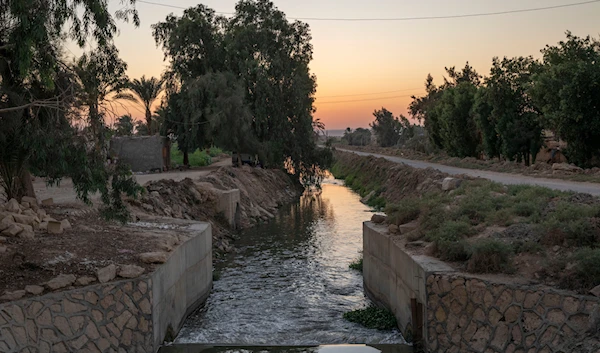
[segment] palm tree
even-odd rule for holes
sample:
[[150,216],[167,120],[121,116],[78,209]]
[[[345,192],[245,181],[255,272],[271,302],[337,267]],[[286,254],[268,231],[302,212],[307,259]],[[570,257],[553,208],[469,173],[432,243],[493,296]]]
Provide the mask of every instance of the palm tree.
[[151,107],[158,96],[163,89],[164,80],[153,77],[148,78],[147,80],[145,76],[142,76],[141,79],[135,79],[131,81],[128,87],[130,91],[134,93],[133,101],[137,102],[143,105],[145,109],[145,117],[149,135],[155,134],[154,127],[152,123],[152,116]]

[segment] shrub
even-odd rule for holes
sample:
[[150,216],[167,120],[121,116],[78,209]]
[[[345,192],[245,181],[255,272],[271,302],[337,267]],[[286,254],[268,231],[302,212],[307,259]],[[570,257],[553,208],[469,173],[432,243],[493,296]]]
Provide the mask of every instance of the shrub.
[[386,208],[385,212],[388,216],[388,220],[392,223],[398,225],[404,224],[412,221],[418,218],[420,214],[419,200],[415,199],[405,199],[401,204],[391,205]]
[[447,221],[440,224],[438,228],[427,233],[428,239],[434,241],[457,241],[473,235],[476,233],[475,229],[468,223],[464,221]]
[[585,248],[575,254],[576,264],[576,274],[580,284],[580,287],[584,289],[591,289],[600,284],[600,249],[595,249]]
[[396,328],[397,324],[394,314],[388,310],[372,306],[365,308],[344,313],[343,316],[348,321],[360,324],[370,329],[389,330]]
[[543,248],[539,243],[529,240],[525,240],[527,241],[518,241],[513,244],[513,249],[515,254],[526,253],[534,254],[539,252],[543,250]]
[[469,244],[464,240],[458,241],[445,241],[435,241],[437,255],[441,260],[448,261],[467,261],[471,256],[471,248]]
[[363,270],[363,258],[361,255],[361,257],[357,259],[349,265],[349,268],[355,270],[360,271],[362,274]]
[[491,239],[485,239],[472,244],[472,254],[467,264],[467,271],[474,273],[491,273],[508,272],[511,268],[511,260],[512,248],[508,245],[499,241]]

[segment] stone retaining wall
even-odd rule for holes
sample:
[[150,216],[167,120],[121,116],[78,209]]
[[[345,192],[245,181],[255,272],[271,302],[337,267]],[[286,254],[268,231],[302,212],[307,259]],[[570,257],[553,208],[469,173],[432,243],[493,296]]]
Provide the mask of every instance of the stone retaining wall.
[[[392,241],[385,228],[365,221],[363,229],[363,270],[365,291],[371,299],[390,308],[398,319],[399,327],[406,337],[421,335],[427,352],[509,352],[566,352],[583,351],[574,349],[589,329],[597,333],[600,314],[600,301],[596,297],[579,295],[541,285],[537,286],[523,285],[509,279],[492,276],[481,277],[457,272],[438,260],[425,256],[412,256]],[[600,351],[600,342],[592,337],[583,344],[585,351],[593,352],[597,344]]]
[[212,237],[210,224],[172,220],[187,225],[187,229],[193,236],[174,251],[168,261],[151,274],[135,279],[90,286],[7,303],[0,305],[0,352],[156,352],[170,326],[176,334],[186,316],[206,299],[212,287]]

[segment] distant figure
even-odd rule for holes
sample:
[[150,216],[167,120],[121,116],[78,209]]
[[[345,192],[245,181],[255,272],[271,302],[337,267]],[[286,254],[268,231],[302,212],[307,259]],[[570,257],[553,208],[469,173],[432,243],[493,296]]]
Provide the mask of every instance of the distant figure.
[[551,164],[555,163],[557,156],[560,152],[560,148],[559,146],[551,149],[551,154],[550,158],[547,163]]

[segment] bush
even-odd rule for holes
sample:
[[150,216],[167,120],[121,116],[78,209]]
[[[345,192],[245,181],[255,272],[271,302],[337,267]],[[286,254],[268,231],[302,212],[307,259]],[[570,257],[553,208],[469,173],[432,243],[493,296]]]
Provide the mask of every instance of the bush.
[[357,259],[349,265],[349,268],[355,270],[360,271],[362,274],[363,270],[363,258],[361,255],[361,257]]
[[217,147],[213,146],[211,146],[209,150],[209,156],[211,157],[215,157],[223,153],[223,150]]
[[464,221],[446,221],[440,225],[437,229],[431,231],[426,234],[427,238],[432,241],[457,241],[473,235],[476,233],[475,229],[468,223]]
[[467,271],[474,273],[493,273],[508,272],[512,270],[511,265],[511,260],[512,248],[508,245],[499,241],[491,239],[485,239],[472,244],[472,254],[467,264]]
[[543,250],[543,248],[539,243],[529,240],[525,240],[527,241],[518,241],[513,244],[513,249],[515,254],[526,253],[528,253],[533,254],[538,253]]
[[419,200],[415,199],[405,199],[401,204],[391,205],[386,208],[385,212],[388,216],[389,222],[398,225],[404,224],[412,221],[418,218],[420,214],[420,209]]
[[387,330],[393,329],[397,327],[396,319],[393,313],[386,309],[382,309],[372,306],[368,307],[368,308],[356,310],[344,313],[343,316],[348,321],[360,324],[370,329]]
[[463,240],[459,241],[435,241],[437,255],[441,260],[448,261],[467,261],[471,256],[471,247],[466,241]]
[[591,289],[600,284],[600,249],[595,249],[585,248],[575,254],[576,264],[576,275],[579,282],[579,287],[587,290]]

